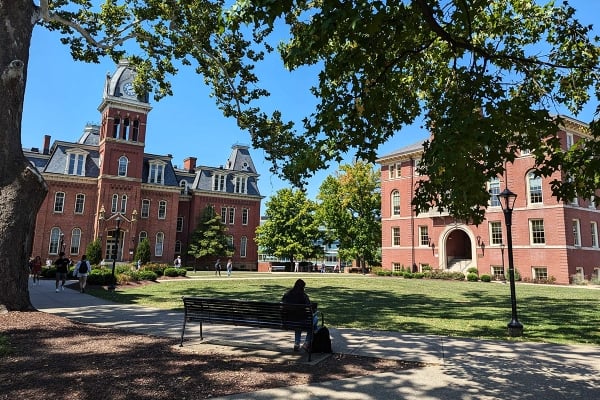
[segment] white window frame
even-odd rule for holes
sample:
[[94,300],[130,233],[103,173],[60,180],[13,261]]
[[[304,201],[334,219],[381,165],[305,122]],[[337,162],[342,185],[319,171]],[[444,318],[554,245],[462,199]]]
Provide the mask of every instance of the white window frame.
[[400,247],[400,243],[401,236],[400,227],[396,226],[391,228],[392,229],[391,234],[391,243],[392,247]]
[[399,190],[396,189],[392,191],[391,196],[391,215],[394,216],[400,216],[401,208],[400,209],[401,199]]
[[[529,219],[530,243],[533,245],[546,245],[545,236],[545,228],[543,219]],[[542,230],[534,230],[534,226],[536,228],[541,226]],[[538,224],[541,223],[541,225]],[[540,234],[541,231],[541,236]]]
[[548,268],[544,266],[533,266],[532,269],[532,276],[534,280],[543,279],[548,279]]
[[428,247],[429,245],[428,225],[422,225],[418,227],[419,231],[419,246],[422,247]]
[[527,180],[528,202],[530,204],[543,204],[543,195],[542,178],[534,175],[536,174],[532,171],[527,174]]
[[574,135],[571,133],[566,133],[566,149],[568,150],[573,146],[575,142],[574,141]]
[[222,224],[226,224],[227,220],[227,216],[228,208],[226,207],[221,207],[221,222]]
[[49,248],[48,253],[52,255],[56,255],[59,253],[60,249],[60,235],[61,231],[59,227],[56,227],[52,228],[50,233]]
[[142,203],[140,215],[141,218],[149,218],[150,212],[150,200],[148,199],[142,199]]
[[67,160],[65,170],[65,174],[70,175],[81,176],[85,176],[85,168],[86,160],[88,153],[79,149],[71,149],[66,152]]
[[243,208],[242,211],[242,225],[248,225],[249,215],[249,209],[245,208]]
[[181,254],[182,244],[183,243],[179,240],[176,240],[175,243],[175,250],[174,248],[175,254]]
[[75,228],[72,230],[71,237],[70,254],[79,254],[81,246],[81,233],[82,233],[80,228]]
[[497,178],[493,178],[488,182],[488,186],[490,195],[489,207],[500,207],[501,205],[498,195],[500,192],[500,182],[499,178],[495,177]]
[[213,180],[212,188],[213,186],[213,191],[222,191],[222,192],[226,191],[226,175],[224,174],[215,173],[212,178]]
[[228,216],[228,223],[232,225],[235,223],[235,209],[234,207],[230,207],[229,209]]
[[119,200],[119,196],[118,194],[114,194],[112,195],[111,204],[111,213],[115,214],[116,213],[118,212]]
[[63,192],[57,192],[55,193],[54,204],[54,213],[62,213],[64,212],[65,202],[65,193]]
[[163,255],[164,246],[164,242],[165,236],[163,232],[159,232],[156,234],[155,251],[155,256],[160,257]]
[[158,219],[164,220],[165,218],[166,220],[167,208],[167,202],[164,200],[160,200],[158,203]]
[[128,168],[129,159],[125,156],[121,156],[118,161],[118,176],[125,177],[127,176]]
[[85,194],[79,193],[77,195],[76,193],[74,212],[76,214],[83,214],[85,210]]
[[163,185],[165,181],[164,180],[165,167],[166,163],[162,161],[155,160],[149,162],[148,183],[154,184]]
[[235,193],[246,194],[247,194],[247,183],[248,177],[246,176],[236,176],[235,181],[235,185],[234,189]]
[[127,203],[128,199],[127,195],[123,194],[121,197],[121,200],[120,213],[125,214],[126,214],[127,210]]
[[240,240],[240,250],[239,252],[240,258],[246,258],[247,254],[247,246],[248,240],[246,236],[242,236]]
[[599,248],[598,239],[598,231],[597,222],[593,220],[590,224],[591,236],[591,246],[595,248]]
[[488,225],[489,233],[489,244],[498,246],[503,243],[503,238],[502,223],[499,221],[490,221]]
[[140,231],[138,238],[138,243],[141,243],[143,240],[148,238],[148,233],[145,231]]
[[573,219],[572,221],[573,239],[573,243],[575,247],[581,247],[581,237],[580,220],[578,219]]

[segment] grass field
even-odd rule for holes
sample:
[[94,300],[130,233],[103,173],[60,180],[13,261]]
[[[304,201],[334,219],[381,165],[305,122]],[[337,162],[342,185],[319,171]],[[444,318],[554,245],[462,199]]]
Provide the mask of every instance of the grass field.
[[[509,284],[408,279],[347,274],[234,273],[232,277],[215,277],[213,273],[201,272],[185,278],[138,286],[127,286],[112,293],[99,289],[89,290],[91,294],[118,302],[178,310],[182,310],[181,295],[194,296],[277,301],[299,276],[307,282],[306,291],[313,302],[318,302],[320,310],[324,312],[326,324],[330,326],[480,338],[508,339],[506,326],[511,317]],[[600,345],[600,290],[595,288],[549,285],[517,284],[516,289],[519,321],[524,325],[524,336],[516,340],[562,343],[583,343]]]

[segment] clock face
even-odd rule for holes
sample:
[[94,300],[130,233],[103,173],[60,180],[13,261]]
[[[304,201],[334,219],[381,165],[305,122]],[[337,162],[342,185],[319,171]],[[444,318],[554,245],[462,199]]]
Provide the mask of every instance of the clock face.
[[128,96],[135,96],[136,94],[134,90],[133,84],[130,82],[123,84],[122,89],[123,93]]

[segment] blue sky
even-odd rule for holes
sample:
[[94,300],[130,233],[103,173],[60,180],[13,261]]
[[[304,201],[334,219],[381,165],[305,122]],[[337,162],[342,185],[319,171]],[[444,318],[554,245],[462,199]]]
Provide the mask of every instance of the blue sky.
[[[22,128],[22,144],[23,148],[42,147],[43,135],[50,134],[53,140],[77,141],[87,123],[99,123],[100,115],[97,108],[101,101],[105,75],[115,71],[116,67],[108,58],[100,64],[89,64],[73,61],[66,46],[60,43],[58,34],[37,26],[34,31],[30,55]],[[197,157],[199,165],[218,166],[225,163],[233,144],[251,144],[249,134],[238,129],[234,120],[225,118],[216,107],[201,77],[189,70],[183,70],[172,80],[174,95],[159,102],[152,101],[153,109],[149,115],[145,152],[157,154],[173,154],[173,165],[181,166],[184,159],[190,156]],[[278,61],[274,60],[257,71],[263,80],[262,86],[267,88],[272,95],[267,106],[281,110],[285,119],[298,122],[312,111],[316,102],[308,90],[317,78],[309,69],[292,73],[286,72]],[[268,197],[276,191],[289,185],[269,172],[270,165],[265,159],[265,153],[259,149],[253,149],[251,154],[260,175],[259,186],[262,195]],[[406,128],[377,150],[382,155],[427,137],[427,132],[415,126]],[[600,13],[600,1],[578,0],[570,2],[577,8],[580,20],[587,24],[594,24],[597,33]],[[337,165],[332,165],[329,170],[317,174],[310,182],[308,192],[309,198],[314,198],[323,179],[337,170]],[[577,118],[587,122],[592,118],[596,104],[592,103]]]

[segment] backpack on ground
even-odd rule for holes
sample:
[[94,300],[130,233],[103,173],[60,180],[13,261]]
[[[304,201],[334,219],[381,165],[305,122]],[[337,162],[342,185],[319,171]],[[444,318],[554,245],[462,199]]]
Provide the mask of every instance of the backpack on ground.
[[84,274],[88,273],[88,262],[86,261],[79,263],[78,272],[80,274]]
[[327,327],[323,326],[315,332],[312,344],[312,353],[332,353],[332,348],[330,335],[329,331]]

